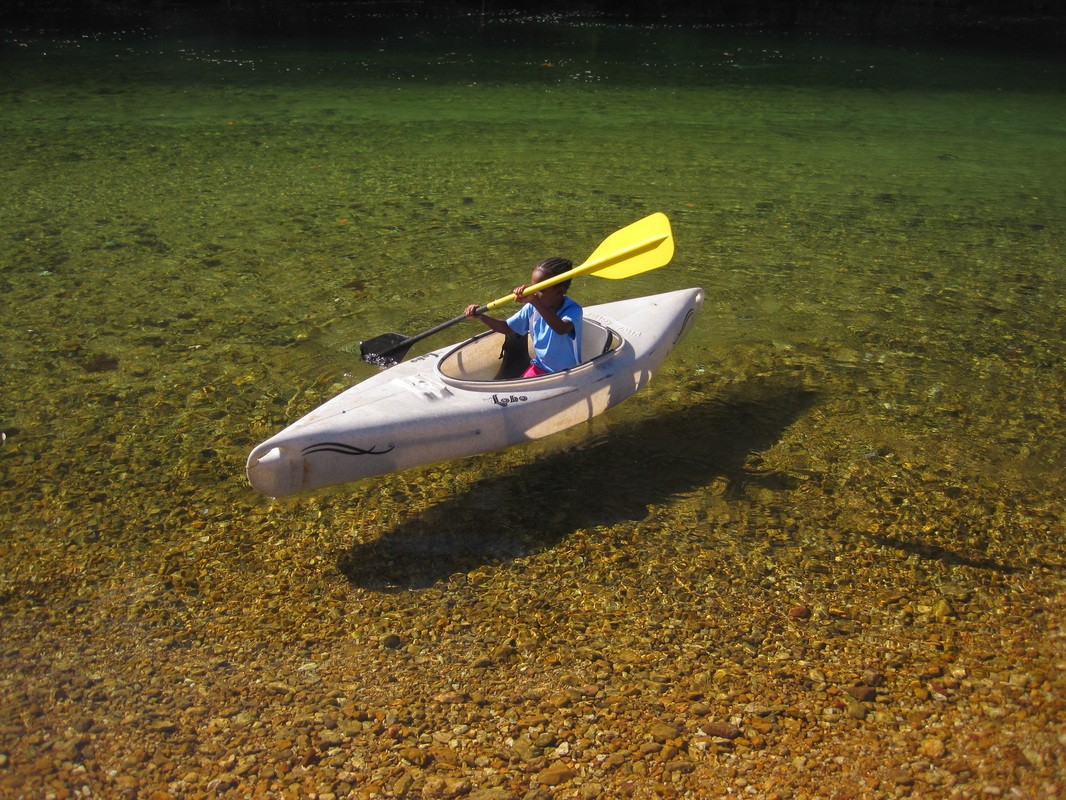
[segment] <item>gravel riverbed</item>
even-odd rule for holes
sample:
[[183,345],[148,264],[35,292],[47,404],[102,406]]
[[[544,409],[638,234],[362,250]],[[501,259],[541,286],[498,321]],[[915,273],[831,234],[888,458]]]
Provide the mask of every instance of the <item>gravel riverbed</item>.
[[[258,499],[242,484],[240,443],[160,473],[159,485],[127,480],[119,458],[78,466],[83,481],[29,483],[27,462],[58,457],[7,441],[8,487],[19,523],[0,540],[3,564],[0,730],[0,796],[15,798],[512,798],[679,797],[1054,797],[1066,790],[1066,634],[1061,501],[1053,479],[968,474],[899,447],[857,452],[852,440],[875,441],[806,361],[787,355],[802,379],[781,381],[780,355],[767,352],[746,376],[702,378],[684,362],[664,372],[665,409],[643,419],[637,406],[570,439],[405,473],[282,504]],[[703,457],[665,458],[672,437]]]

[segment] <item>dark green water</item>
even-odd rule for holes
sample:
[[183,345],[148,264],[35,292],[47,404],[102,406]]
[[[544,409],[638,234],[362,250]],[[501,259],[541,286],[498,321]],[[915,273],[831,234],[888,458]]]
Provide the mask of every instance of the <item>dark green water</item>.
[[[0,512],[9,540],[45,555],[87,538],[125,549],[185,540],[209,519],[223,517],[231,534],[256,538],[268,503],[246,487],[242,467],[249,448],[372,369],[358,361],[357,341],[391,330],[413,333],[508,292],[542,256],[559,253],[583,260],[607,234],[655,210],[672,219],[678,252],[669,267],[620,283],[587,278],[571,291],[585,304],[700,284],[708,295],[701,322],[642,398],[580,433],[626,464],[655,465],[665,479],[646,501],[693,505],[693,536],[714,518],[722,481],[753,470],[793,476],[785,485],[746,489],[751,509],[803,521],[806,503],[833,503],[816,488],[827,475],[862,497],[878,495],[892,476],[981,489],[979,494],[1055,517],[1062,511],[1063,263],[1066,241],[1066,66],[1055,60],[722,31],[511,22],[468,37],[406,27],[345,42],[188,37],[6,38],[0,99],[0,289],[3,293]],[[327,508],[380,526],[340,537],[386,535],[402,514],[441,503],[468,480],[526,466],[571,443],[564,440],[353,486],[274,509],[279,541],[310,526],[300,507]],[[587,521],[609,525],[623,503],[612,464],[601,464],[608,500]],[[38,569],[24,560],[5,577],[10,589]],[[672,437],[649,420],[673,420]]]

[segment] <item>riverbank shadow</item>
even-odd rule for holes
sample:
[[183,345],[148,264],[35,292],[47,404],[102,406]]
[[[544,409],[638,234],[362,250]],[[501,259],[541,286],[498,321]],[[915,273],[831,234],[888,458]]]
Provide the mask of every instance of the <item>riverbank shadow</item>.
[[522,466],[479,481],[466,491],[431,508],[369,543],[358,543],[339,556],[338,567],[353,585],[368,589],[398,591],[427,588],[452,575],[490,563],[499,563],[554,546],[578,528],[614,524],[647,516],[649,506],[667,501],[672,495],[694,491],[724,477],[733,493],[752,482],[782,490],[797,483],[790,475],[745,470],[749,457],[776,444],[786,429],[817,401],[817,394],[809,389],[767,382],[747,382],[707,399],[628,424],[612,426],[601,436],[566,450],[544,455]]

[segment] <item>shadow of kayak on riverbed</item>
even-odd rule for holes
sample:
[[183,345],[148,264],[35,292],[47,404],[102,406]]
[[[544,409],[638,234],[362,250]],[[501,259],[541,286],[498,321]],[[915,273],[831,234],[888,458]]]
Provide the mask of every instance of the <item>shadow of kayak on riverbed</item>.
[[816,402],[817,394],[805,388],[766,382],[746,382],[712,398],[631,423],[610,425],[604,434],[577,447],[544,455],[529,463],[475,483],[468,490],[425,511],[371,542],[357,544],[339,556],[338,567],[352,584],[366,589],[396,591],[428,588],[458,572],[465,572],[486,564],[499,563],[554,546],[576,529],[643,519],[650,505],[727,480],[729,496],[739,496],[750,483],[776,490],[792,489],[798,481],[790,475],[745,470],[751,456],[774,446],[788,427]]

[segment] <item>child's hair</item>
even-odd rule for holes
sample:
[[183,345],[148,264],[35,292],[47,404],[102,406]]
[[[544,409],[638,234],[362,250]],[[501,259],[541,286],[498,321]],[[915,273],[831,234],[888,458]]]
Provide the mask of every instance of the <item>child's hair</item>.
[[[535,271],[540,271],[546,274],[546,277],[554,277],[573,269],[572,261],[561,257],[551,257],[541,261],[535,268]],[[568,290],[572,280],[567,280],[558,284],[564,291]]]

